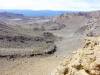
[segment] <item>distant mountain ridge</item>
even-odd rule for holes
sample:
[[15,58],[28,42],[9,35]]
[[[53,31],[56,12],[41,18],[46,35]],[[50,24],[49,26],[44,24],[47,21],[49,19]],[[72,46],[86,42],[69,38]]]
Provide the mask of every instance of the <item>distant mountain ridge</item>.
[[0,12],[6,12],[18,14],[22,14],[26,16],[53,16],[60,15],[66,13],[70,13],[67,11],[60,11],[46,10],[14,10],[10,9],[12,10],[8,9],[0,9]]
[[24,17],[24,15],[22,14],[13,13],[9,12],[0,12],[0,17],[11,18],[12,18],[16,17],[14,18],[19,17]]

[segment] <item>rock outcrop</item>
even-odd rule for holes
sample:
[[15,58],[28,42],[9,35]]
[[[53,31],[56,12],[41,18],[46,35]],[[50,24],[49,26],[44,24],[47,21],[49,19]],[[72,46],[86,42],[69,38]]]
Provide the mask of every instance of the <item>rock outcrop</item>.
[[89,37],[85,39],[85,44],[83,48],[78,50],[75,52],[73,52],[73,56],[71,57],[66,58],[60,65],[60,67],[59,65],[54,73],[54,75],[100,75],[100,37]]

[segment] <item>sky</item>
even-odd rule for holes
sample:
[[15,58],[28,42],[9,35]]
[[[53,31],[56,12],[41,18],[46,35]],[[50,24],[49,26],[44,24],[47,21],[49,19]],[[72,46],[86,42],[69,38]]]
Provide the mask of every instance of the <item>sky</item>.
[[63,10],[66,11],[64,10],[79,11],[87,11],[96,10],[100,10],[100,0],[0,0],[0,9],[24,9],[39,10]]

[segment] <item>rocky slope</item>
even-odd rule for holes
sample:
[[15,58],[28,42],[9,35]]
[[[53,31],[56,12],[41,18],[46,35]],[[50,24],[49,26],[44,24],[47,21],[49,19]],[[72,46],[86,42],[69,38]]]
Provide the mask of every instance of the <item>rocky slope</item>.
[[89,37],[85,39],[85,44],[83,48],[78,50],[75,52],[73,52],[73,56],[71,57],[65,58],[65,59],[56,70],[54,75],[100,75],[100,37]]
[[[51,54],[55,52],[56,51],[56,47],[54,43],[55,36],[52,33],[44,31],[29,29],[32,27],[27,28],[27,29],[23,27],[25,26],[20,27],[20,23],[18,27],[16,26],[12,23],[12,25],[0,20],[0,57],[11,57],[26,56],[31,56],[38,55]],[[29,26],[28,23],[27,26]]]
[[55,16],[57,17],[53,18],[53,21],[60,24],[61,25],[65,24],[63,25],[65,25],[66,33],[69,32],[67,33],[71,33],[75,35],[82,36],[93,36],[91,35],[96,36],[100,35],[100,11],[94,11],[92,12],[80,12],[76,13],[66,14],[66,13],[59,16]]

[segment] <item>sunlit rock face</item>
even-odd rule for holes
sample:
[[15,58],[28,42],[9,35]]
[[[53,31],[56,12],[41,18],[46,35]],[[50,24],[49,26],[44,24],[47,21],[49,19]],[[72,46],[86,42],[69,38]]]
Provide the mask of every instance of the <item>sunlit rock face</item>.
[[80,49],[75,52],[73,52],[73,56],[71,57],[65,58],[64,61],[59,65],[61,66],[58,66],[53,75],[100,75],[100,37],[89,37],[85,39],[85,46],[84,44],[83,48]]

